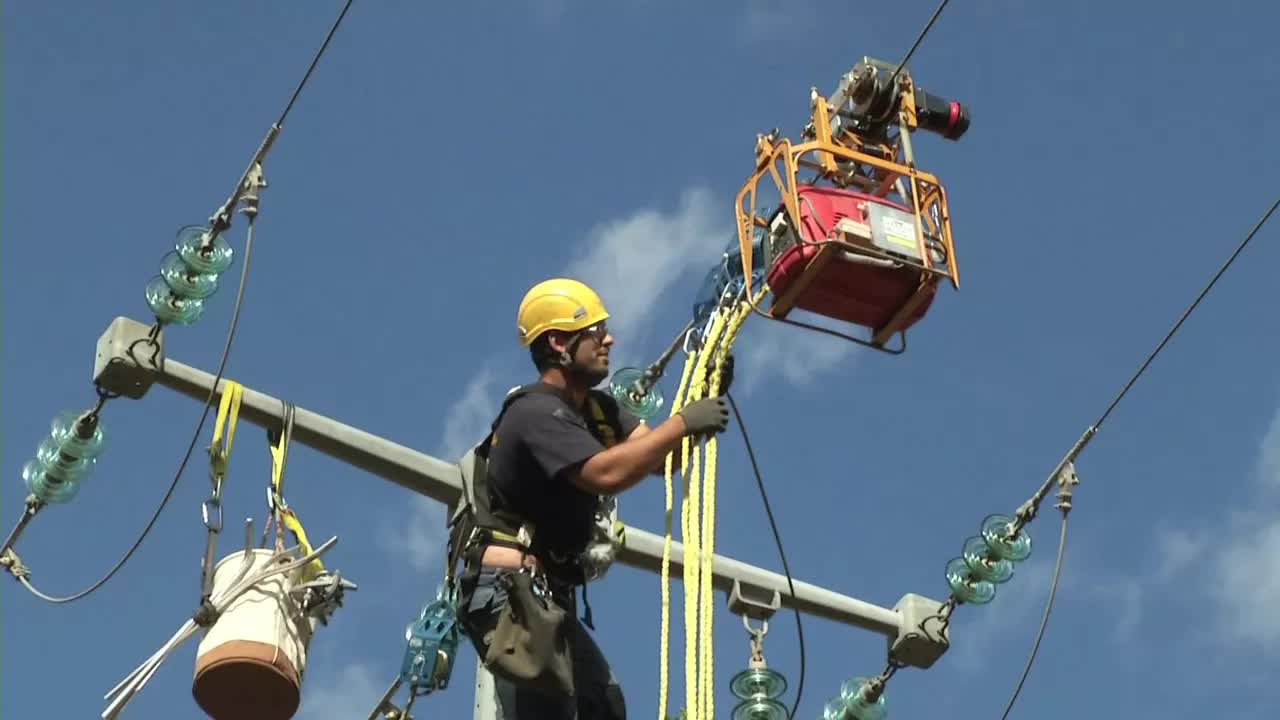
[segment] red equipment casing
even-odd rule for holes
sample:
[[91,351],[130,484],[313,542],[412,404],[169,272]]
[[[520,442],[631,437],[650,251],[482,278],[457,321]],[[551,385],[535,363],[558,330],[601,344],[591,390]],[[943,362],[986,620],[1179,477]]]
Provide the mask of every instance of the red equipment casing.
[[[858,255],[842,248],[832,248],[834,255],[799,293],[792,306],[827,317],[878,330],[884,327],[920,286],[923,270],[870,255]],[[856,228],[865,235],[859,242],[883,253],[920,263],[914,214],[906,208],[869,194],[829,187],[800,185],[797,189],[802,238],[809,243],[817,243],[836,235],[837,224],[848,219],[842,226]],[[792,228],[786,227],[781,234],[771,234],[767,242],[767,279],[776,304],[798,280],[824,245],[798,243]],[[924,298],[898,329],[905,330],[925,315],[936,293],[936,283],[929,283]],[[786,224],[786,214],[780,209],[770,225]]]

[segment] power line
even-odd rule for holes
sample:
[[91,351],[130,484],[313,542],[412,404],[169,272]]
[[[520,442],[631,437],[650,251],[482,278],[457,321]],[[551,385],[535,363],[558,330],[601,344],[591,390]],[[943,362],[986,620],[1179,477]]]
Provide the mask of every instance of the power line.
[[[1175,334],[1266,223],[1280,205],[1280,196],[1271,205],[1200,292],[1124,386],[1095,423],[1089,427],[1045,482],[1019,512],[1028,523],[1036,511],[1037,507],[1060,476],[1069,466],[1158,355],[1168,344]],[[1044,615],[1022,674],[1000,720],[1006,720],[1021,691],[1033,665],[1051,613],[1057,589],[1066,544],[1068,502],[1065,507],[1059,506],[1063,511],[1062,526],[1057,555]]]
[[310,77],[346,15],[354,0],[347,0],[310,64],[303,77],[294,91],[276,124],[277,127],[281,127]]
[[938,18],[949,2],[949,0],[942,0],[918,36],[894,71],[889,81],[890,87],[896,79],[901,69],[904,68],[920,45]]
[[1155,358],[1163,349],[1224,273],[1233,263],[1269,219],[1280,204],[1280,196],[1275,201],[1188,307],[1158,345],[1150,354],[1124,387],[1093,425],[1094,430],[1100,427]]

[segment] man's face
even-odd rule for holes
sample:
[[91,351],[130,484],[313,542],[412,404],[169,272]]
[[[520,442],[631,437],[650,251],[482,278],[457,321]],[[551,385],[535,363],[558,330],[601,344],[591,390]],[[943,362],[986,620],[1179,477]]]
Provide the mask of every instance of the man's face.
[[609,353],[614,340],[608,331],[607,323],[603,321],[577,332],[576,347],[569,336],[565,341],[570,344],[565,348],[571,352],[572,365],[571,370],[588,382],[588,386],[594,386],[609,376]]

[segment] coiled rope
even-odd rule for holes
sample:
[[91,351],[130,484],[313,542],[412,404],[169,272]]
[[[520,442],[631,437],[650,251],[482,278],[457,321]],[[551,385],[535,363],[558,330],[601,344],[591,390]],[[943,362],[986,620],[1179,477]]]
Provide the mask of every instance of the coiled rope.
[[[718,440],[714,435],[704,441],[684,438],[681,448],[681,467],[684,484],[682,503],[683,581],[684,585],[686,694],[685,713],[686,720],[704,720],[714,717],[714,623],[713,562],[715,543],[716,482]],[[724,365],[743,324],[751,311],[752,301],[743,299],[730,308],[721,308],[713,318],[704,343],[699,350],[688,355],[671,411],[673,416],[690,403],[719,393]],[[668,455],[665,467],[666,497],[666,519],[661,578],[662,590],[662,624],[660,636],[660,659],[659,720],[664,720],[669,690],[668,656],[670,625],[669,569],[672,541],[674,453]],[[762,288],[759,296],[768,291]]]

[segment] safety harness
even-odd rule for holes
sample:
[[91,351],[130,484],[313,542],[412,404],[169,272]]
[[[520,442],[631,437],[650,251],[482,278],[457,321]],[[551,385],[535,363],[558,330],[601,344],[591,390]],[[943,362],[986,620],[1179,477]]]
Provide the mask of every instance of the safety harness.
[[[515,388],[507,396],[486,437],[461,459],[463,493],[450,519],[446,571],[446,582],[453,587],[459,561],[465,562],[465,574],[477,572],[482,551],[488,545],[510,547],[537,558],[545,569],[558,570],[551,575],[583,587],[584,624],[594,630],[586,589],[587,582],[603,574],[598,567],[595,572],[583,567],[582,556],[591,554],[591,546],[602,541],[595,537],[580,556],[565,558],[536,542],[536,527],[529,519],[521,516],[504,503],[501,509],[494,510],[491,501],[501,493],[490,484],[488,470],[491,448],[500,423],[508,408],[519,398],[532,393],[553,395],[573,406],[565,391],[552,385],[540,382]],[[607,416],[597,397],[600,391],[590,390],[586,398],[589,431],[607,448],[617,445],[622,431],[618,415]],[[611,496],[600,496],[596,514],[596,536],[602,525],[608,535],[603,541],[611,544],[621,539],[621,527],[616,518],[616,502]]]

